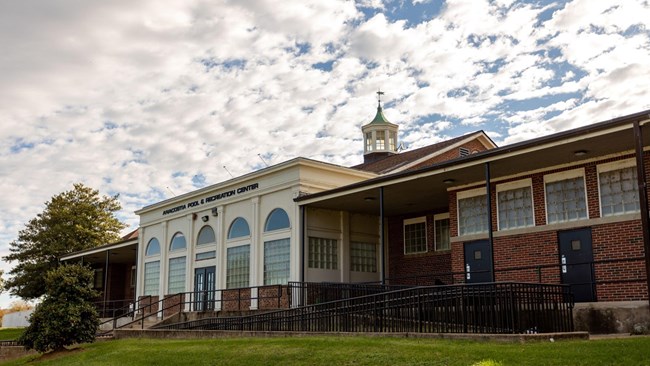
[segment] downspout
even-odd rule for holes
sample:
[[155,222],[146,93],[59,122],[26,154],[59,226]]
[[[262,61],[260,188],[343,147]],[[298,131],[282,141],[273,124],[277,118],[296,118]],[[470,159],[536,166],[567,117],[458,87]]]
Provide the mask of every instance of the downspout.
[[485,166],[486,192],[487,204],[487,213],[488,233],[488,237],[490,252],[490,267],[491,281],[495,283],[494,262],[493,234],[492,223],[492,214],[491,193],[490,184],[491,186],[490,175],[490,163],[486,161]]
[[650,241],[649,212],[647,192],[647,186],[645,170],[642,135],[641,128],[639,121],[634,121],[633,126],[635,144],[637,175],[640,208],[643,238],[646,270],[646,287],[648,290],[648,302],[650,306]]
[[300,259],[300,275],[299,273],[300,282],[305,282],[305,234],[306,236],[305,229],[305,224],[306,212],[304,204],[303,206],[299,206],[300,214],[300,250],[301,254]]
[[379,195],[380,215],[380,248],[381,248],[380,253],[380,268],[381,284],[384,285],[385,283],[385,253],[384,222],[384,188],[380,187]]
[[103,280],[104,280],[103,288],[104,292],[103,310],[103,314],[105,317],[106,313],[106,306],[108,291],[107,285],[108,283],[108,270],[109,262],[110,250],[107,250],[106,253],[105,263],[104,276]]

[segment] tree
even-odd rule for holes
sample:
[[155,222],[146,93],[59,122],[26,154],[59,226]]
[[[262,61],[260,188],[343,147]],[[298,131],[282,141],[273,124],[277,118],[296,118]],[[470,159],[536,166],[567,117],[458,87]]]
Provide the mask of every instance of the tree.
[[98,294],[92,287],[93,273],[92,269],[79,264],[67,264],[49,271],[45,277],[46,293],[42,302],[38,304],[29,319],[30,324],[18,341],[28,349],[34,349],[39,352],[56,351],[63,350],[66,346],[78,343],[94,342],[99,320],[98,315],[92,301]]
[[74,184],[72,190],[55,195],[45,205],[45,209],[26,224],[24,229],[20,231],[17,239],[10,243],[10,254],[4,257],[4,261],[18,261],[17,265],[8,273],[11,277],[6,280],[5,286],[12,294],[27,299],[34,299],[43,295],[45,291],[43,278],[46,273],[57,266],[61,256],[73,252],[113,242],[119,240],[119,233],[125,226],[113,214],[121,208],[117,195],[112,197],[100,196],[98,191],[80,184]]

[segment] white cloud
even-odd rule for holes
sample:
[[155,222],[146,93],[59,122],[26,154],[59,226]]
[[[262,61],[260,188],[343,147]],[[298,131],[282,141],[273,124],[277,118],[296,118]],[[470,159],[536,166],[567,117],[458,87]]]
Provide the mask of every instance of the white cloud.
[[[201,174],[209,185],[230,178],[223,166],[237,176],[262,166],[258,153],[274,164],[299,155],[350,166],[362,161],[360,126],[370,121],[375,112],[377,88],[385,91],[387,119],[400,124],[404,141],[415,147],[458,135],[472,129],[484,129],[503,142],[513,142],[650,108],[646,82],[650,76],[650,42],[646,24],[650,10],[644,1],[627,1],[616,4],[580,0],[543,6],[508,0],[448,0],[438,15],[413,27],[393,16],[380,0],[346,1],[298,1],[260,0],[230,1],[180,0],[168,2],[111,0],[78,2],[25,0],[0,4],[0,103],[0,190],[11,193],[0,196],[0,255],[7,253],[8,244],[26,221],[41,210],[43,202],[81,180],[106,194],[121,193],[122,218],[134,227],[138,222],[133,210],[170,196],[167,186],[178,195],[196,189],[191,177]],[[382,11],[365,20],[362,8]],[[540,15],[555,9],[551,18],[538,25]],[[331,62],[331,71],[316,69],[312,65]]]

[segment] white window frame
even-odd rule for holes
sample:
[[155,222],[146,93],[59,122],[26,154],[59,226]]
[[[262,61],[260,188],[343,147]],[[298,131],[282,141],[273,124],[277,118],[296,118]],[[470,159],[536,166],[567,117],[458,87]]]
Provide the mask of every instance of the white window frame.
[[[334,238],[318,236],[308,236],[307,240],[308,248],[308,261],[307,267],[311,269],[326,270],[336,271],[340,269],[341,265],[340,263],[341,259],[340,252],[340,242],[338,239]],[[318,266],[324,262],[322,262],[315,260],[317,259],[311,260],[312,252],[312,239],[318,240],[322,240],[333,241],[334,243],[332,256],[334,257],[333,260],[325,260],[324,264],[325,263],[330,263],[333,268],[329,268]]]
[[[403,251],[404,255],[408,255],[424,253],[428,252],[428,235],[427,230],[428,232],[426,216],[422,216],[417,218],[405,219],[403,221],[403,225],[402,229],[403,233]],[[425,232],[425,250],[421,251],[407,252],[406,233],[406,225],[418,224],[423,222],[425,226],[424,234]]]
[[[377,273],[378,269],[378,250],[379,245],[376,241],[350,240],[350,271],[354,272],[363,273]],[[374,246],[374,261],[372,264],[364,263],[359,263],[355,264],[354,258],[370,258],[368,257],[364,257],[354,256],[354,245],[361,245]],[[361,270],[355,269],[355,265],[360,267],[371,266],[370,270]]]
[[229,287],[228,284],[228,269],[229,271],[228,262],[228,249],[238,248],[239,247],[248,246],[249,261],[248,266],[248,277],[249,275],[248,282],[248,286],[244,286],[246,287],[250,286],[251,261],[251,246],[248,242],[244,244],[228,246],[226,249],[225,269],[224,274],[226,286],[226,289],[234,288],[238,288],[236,287]]
[[[536,225],[535,216],[534,191],[533,190],[532,181],[531,177],[526,179],[520,180],[496,185],[496,202],[497,226],[499,231],[511,230],[529,227],[533,227]],[[501,192],[523,188],[527,188],[525,187],[529,187],[531,192],[531,205],[532,223],[531,225],[514,227],[510,228],[501,228],[501,222],[499,202],[499,193]]]
[[[589,219],[589,206],[586,182],[585,168],[576,169],[554,173],[544,175],[544,205],[546,220],[546,224],[549,225],[559,224],[561,223],[585,220]],[[583,190],[585,202],[586,210],[586,217],[574,220],[561,221],[550,223],[548,215],[548,202],[547,191],[546,187],[547,183],[551,183],[564,180],[578,178],[582,176],[583,184]]]
[[488,222],[488,230],[480,232],[465,233],[461,233],[461,223],[460,206],[459,202],[463,199],[472,198],[478,196],[486,196],[487,192],[485,187],[481,187],[464,191],[457,192],[456,196],[456,200],[457,228],[458,236],[472,235],[476,235],[488,233],[491,222],[491,218]]
[[[451,241],[449,237],[449,248],[445,249],[439,249],[438,246],[437,236],[436,229],[436,222],[439,221],[445,220],[450,220],[450,215],[447,211],[447,213],[438,214],[434,215],[434,228],[433,226],[434,234],[434,251],[436,252],[443,251],[447,251],[451,250]],[[451,227],[451,221],[449,221],[449,230]]]
[[[597,165],[598,191],[599,209],[600,213],[600,217],[604,217],[602,210],[603,207],[602,202],[601,188],[600,175],[602,173],[624,169],[633,167],[636,168],[636,162],[634,158],[622,160],[601,164]],[[611,217],[626,214],[636,213],[640,212],[640,208],[638,211],[630,211],[607,215],[606,217]],[[637,187],[637,195],[639,195],[639,201],[641,193],[638,190],[638,184]]]

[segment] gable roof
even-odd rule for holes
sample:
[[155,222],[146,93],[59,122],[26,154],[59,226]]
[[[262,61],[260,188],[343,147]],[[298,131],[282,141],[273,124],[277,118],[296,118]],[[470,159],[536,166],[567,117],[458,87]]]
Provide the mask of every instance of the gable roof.
[[497,148],[496,144],[487,136],[483,130],[454,138],[420,148],[403,152],[385,157],[385,158],[353,166],[351,168],[380,174],[393,173],[406,170],[425,161],[441,154],[456,146],[477,138],[483,140],[483,144],[490,148]]

